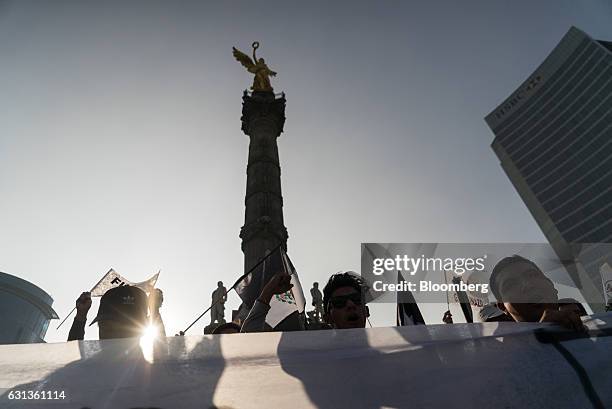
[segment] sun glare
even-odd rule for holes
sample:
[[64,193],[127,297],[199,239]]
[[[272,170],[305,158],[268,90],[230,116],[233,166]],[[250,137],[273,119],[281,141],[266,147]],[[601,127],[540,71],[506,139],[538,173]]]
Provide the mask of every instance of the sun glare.
[[158,334],[158,330],[157,326],[153,325],[148,325],[143,331],[143,336],[140,338],[149,338],[153,340],[157,338]]
[[145,360],[151,363],[153,362],[153,355],[154,345],[156,340],[158,336],[158,330],[157,326],[153,325],[149,325],[143,330],[143,334],[140,339],[140,347],[142,351]]

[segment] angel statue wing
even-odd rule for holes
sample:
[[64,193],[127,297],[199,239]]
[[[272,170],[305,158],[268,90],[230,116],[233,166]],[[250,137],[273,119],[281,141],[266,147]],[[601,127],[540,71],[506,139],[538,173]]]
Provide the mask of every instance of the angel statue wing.
[[251,58],[247,55],[240,51],[234,47],[232,47],[233,49],[233,55],[236,59],[238,61],[245,67],[250,71],[255,65],[255,64]]
[[255,92],[273,92],[273,89],[270,83],[270,76],[274,76],[277,74],[270,70],[263,58],[257,58],[256,54],[256,50],[259,46],[259,42],[253,42],[253,60],[248,56],[234,47],[232,47],[233,51],[233,55],[237,61],[239,61],[250,73],[254,74],[253,84],[250,89]]

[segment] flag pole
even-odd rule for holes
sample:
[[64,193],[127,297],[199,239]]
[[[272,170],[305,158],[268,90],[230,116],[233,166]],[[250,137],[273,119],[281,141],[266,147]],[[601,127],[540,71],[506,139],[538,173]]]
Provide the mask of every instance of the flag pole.
[[[289,260],[285,251],[281,251],[281,261],[285,270],[288,273],[291,269],[289,276],[296,275],[296,279],[297,279],[299,283],[295,269],[292,264]],[[298,307],[298,318],[301,322],[304,328],[306,327],[306,305],[304,305],[304,311],[300,313]],[[293,290],[293,286],[289,290],[289,291],[294,300],[298,300]],[[303,297],[303,298],[305,302],[305,297]],[[371,323],[370,326],[371,328]]]
[[[447,304],[447,310],[450,311],[449,298],[449,292],[447,288],[446,294]],[[445,283],[447,287],[448,288],[447,276],[446,275],[446,270],[443,269],[443,278],[444,276]]]
[[254,270],[262,264],[262,263],[282,246],[282,243],[275,248],[267,254],[260,260],[248,271],[237,279],[237,281],[233,284],[232,288],[234,288],[247,276]]
[[59,329],[62,325],[68,318],[76,309],[76,306],[75,306],[62,321],[57,327],[56,330]]
[[[222,298],[220,298],[216,301],[210,306],[187,327],[184,331],[179,331],[179,335],[183,336],[194,324],[198,321],[210,310],[221,301]],[[224,297],[225,296],[232,290],[234,290],[234,287],[232,287],[224,293]]]
[[[259,261],[247,272],[240,277],[233,285],[230,289],[226,291],[224,295],[227,295],[230,291],[235,290],[235,287],[248,275],[260,265],[272,254],[279,249],[283,245],[281,243],[269,253],[266,255]],[[187,331],[198,321],[222,299],[220,298],[209,307],[199,316],[183,331],[179,331],[179,336],[184,336]]]
[[[285,272],[289,273],[290,268],[289,267],[288,263],[285,257],[286,257],[286,253],[282,252],[281,253],[281,262],[285,271]],[[293,292],[293,288],[290,288],[289,291],[294,300],[296,300],[296,298]],[[290,273],[289,276],[293,275],[293,272]]]
[[[457,297],[459,301],[461,308],[467,323],[473,323],[473,314],[469,300],[466,293],[463,291],[456,291]],[[459,284],[462,279],[456,276],[452,279],[453,284]]]

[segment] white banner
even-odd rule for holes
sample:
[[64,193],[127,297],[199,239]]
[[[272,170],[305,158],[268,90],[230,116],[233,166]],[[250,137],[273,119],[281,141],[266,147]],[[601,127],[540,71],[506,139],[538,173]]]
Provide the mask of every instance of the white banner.
[[91,297],[100,297],[111,288],[124,285],[129,285],[139,287],[148,294],[154,288],[160,272],[157,273],[149,279],[142,282],[134,283],[128,280],[122,276],[113,269],[110,269],[102,279],[91,289]]
[[0,346],[0,407],[4,409],[106,408],[121,409],[153,407],[161,409],[237,408],[416,408],[425,409],[446,408],[566,409],[612,407],[612,389],[610,385],[612,338],[612,313],[583,318],[590,332],[585,336],[567,332],[551,324],[527,323],[492,323],[425,325],[384,328],[169,337],[157,343],[128,339]]

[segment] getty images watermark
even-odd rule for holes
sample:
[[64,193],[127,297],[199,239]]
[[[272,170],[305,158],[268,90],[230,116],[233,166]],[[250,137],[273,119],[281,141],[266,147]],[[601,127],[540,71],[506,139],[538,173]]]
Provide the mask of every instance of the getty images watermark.
[[459,301],[460,294],[466,294],[474,306],[483,306],[489,302],[489,289],[490,256],[484,249],[474,248],[464,248],[459,245],[451,245],[412,243],[363,243],[362,248],[361,273],[369,288],[369,294],[373,302],[396,302],[408,294],[417,298],[418,302],[446,303]]
[[[402,300],[403,295],[414,296],[417,302],[445,303],[468,299],[473,307],[481,307],[491,302],[509,300],[496,300],[490,287],[490,277],[495,266],[503,260],[517,255],[528,261],[533,268],[542,272],[559,291],[558,297],[584,298],[587,303],[602,303],[604,299],[604,289],[612,280],[612,245],[605,243],[574,243],[565,248],[552,248],[548,243],[361,243],[361,274],[368,286],[369,301],[394,303]],[[527,288],[520,292],[526,302],[540,302],[536,295]],[[589,287],[600,291],[583,291],[575,285],[578,274],[582,284],[588,280]],[[519,279],[517,285],[524,285],[523,281]],[[563,254],[563,263],[559,258],[559,254]]]
[[[371,282],[372,290],[379,292],[393,291],[398,292],[440,292],[459,291],[485,294],[489,294],[489,283],[469,283],[452,278],[450,283],[446,282],[442,283],[437,280],[425,279],[419,279],[416,283],[402,278],[408,276],[413,277],[420,273],[425,275],[429,272],[443,272],[446,279],[449,272],[460,278],[464,273],[484,272],[486,267],[485,262],[487,258],[486,254],[479,258],[461,257],[454,258],[426,257],[423,253],[418,257],[414,257],[404,254],[389,258],[373,258],[372,263],[372,274],[380,278]],[[399,278],[397,283],[389,283],[384,281],[383,276],[387,272],[397,272]]]

